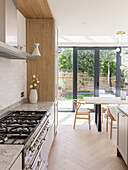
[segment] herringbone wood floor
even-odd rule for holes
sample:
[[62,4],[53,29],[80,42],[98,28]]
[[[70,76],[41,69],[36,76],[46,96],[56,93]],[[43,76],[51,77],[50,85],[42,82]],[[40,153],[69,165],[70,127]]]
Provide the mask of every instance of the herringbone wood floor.
[[104,121],[103,128],[102,132],[98,133],[94,121],[94,113],[91,114],[91,122],[92,126],[91,127],[91,131],[88,130],[88,125],[87,120],[78,120],[77,118],[76,124],[76,128],[74,131],[73,129],[74,113],[70,112],[60,112],[59,115],[59,123],[58,132],[52,146],[49,156],[49,161],[48,170],[124,170],[128,169],[128,167],[127,167],[122,159],[116,156],[116,131],[114,128],[113,133],[113,138],[114,139],[110,140],[109,135],[110,134],[105,132],[105,119]]

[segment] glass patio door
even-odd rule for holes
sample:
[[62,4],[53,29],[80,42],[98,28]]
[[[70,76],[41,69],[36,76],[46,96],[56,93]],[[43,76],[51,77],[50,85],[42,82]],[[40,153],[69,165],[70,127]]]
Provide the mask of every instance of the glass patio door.
[[73,109],[72,98],[73,100],[73,48],[59,48],[58,51],[59,51],[58,58],[58,69],[59,67],[58,76],[58,110],[61,111],[72,111]]
[[74,50],[75,52],[74,58],[77,55],[75,63],[77,64],[74,66],[77,71],[76,74],[74,70],[74,78],[77,77],[77,81],[76,79],[73,84],[75,86],[74,91],[74,97],[79,99],[83,99],[83,97],[89,97],[96,96],[94,97],[103,96],[120,96],[120,92],[121,74],[120,67],[121,63],[121,59],[120,52],[116,53],[116,47],[78,47]]
[[77,50],[77,99],[83,99],[83,97],[90,97],[94,96],[94,65],[95,55],[95,51],[93,50]]
[[96,96],[94,97],[103,96],[115,96],[119,97],[120,95],[121,79],[121,69],[120,71],[121,59],[120,52],[115,53],[116,47],[76,47],[70,48],[62,47],[64,48],[59,48],[59,55],[58,62],[59,66],[58,81],[58,110],[61,111],[73,111],[73,104],[72,99],[83,99],[83,97],[89,97]]
[[105,97],[108,96],[108,97],[115,96],[116,94],[116,66],[117,68],[116,61],[116,52],[113,48],[113,50],[107,49],[108,50],[103,49],[101,50],[99,50],[99,56],[100,60],[99,58],[100,63],[99,72],[99,96]]

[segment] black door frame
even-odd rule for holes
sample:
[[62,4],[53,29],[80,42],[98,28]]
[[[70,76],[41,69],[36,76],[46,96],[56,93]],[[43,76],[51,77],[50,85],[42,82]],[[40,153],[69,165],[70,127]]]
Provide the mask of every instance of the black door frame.
[[[116,50],[117,47],[74,47],[73,50],[73,81],[74,79],[73,84],[73,99],[77,98],[77,51],[80,50],[94,50],[95,54],[94,67],[94,96],[97,97],[99,96],[99,63],[100,65],[99,58],[99,54],[100,50]],[[121,78],[121,72],[120,68],[121,64],[121,59],[120,52],[117,52],[116,59],[116,97],[120,97]]]
[[[69,47],[63,46],[65,47],[60,46],[59,48],[72,48],[73,50],[73,99],[77,99],[77,51],[80,50],[94,50],[95,57],[94,62],[94,96],[97,97],[99,96],[99,63],[100,65],[99,58],[99,54],[100,50],[116,50],[117,47],[73,47],[67,46]],[[121,64],[121,57],[120,55],[121,49],[120,47],[120,52],[117,52],[116,59],[116,97],[120,97],[121,80],[121,72],[120,68]],[[74,107],[73,110],[74,112]]]

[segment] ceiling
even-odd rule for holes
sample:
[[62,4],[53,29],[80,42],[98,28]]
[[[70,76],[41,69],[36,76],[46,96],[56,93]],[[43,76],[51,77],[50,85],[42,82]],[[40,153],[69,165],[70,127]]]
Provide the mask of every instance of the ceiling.
[[[88,46],[110,46],[117,45],[116,40],[116,32],[122,30],[128,32],[128,1],[126,0],[48,0],[49,4],[58,27],[59,33],[59,45]],[[128,45],[128,35],[122,44],[124,45]]]

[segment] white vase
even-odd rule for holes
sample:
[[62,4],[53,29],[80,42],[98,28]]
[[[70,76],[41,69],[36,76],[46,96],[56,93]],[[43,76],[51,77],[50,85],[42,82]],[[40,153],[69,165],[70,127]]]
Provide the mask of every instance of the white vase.
[[29,99],[30,103],[34,104],[37,103],[38,99],[37,90],[35,89],[31,89]]

